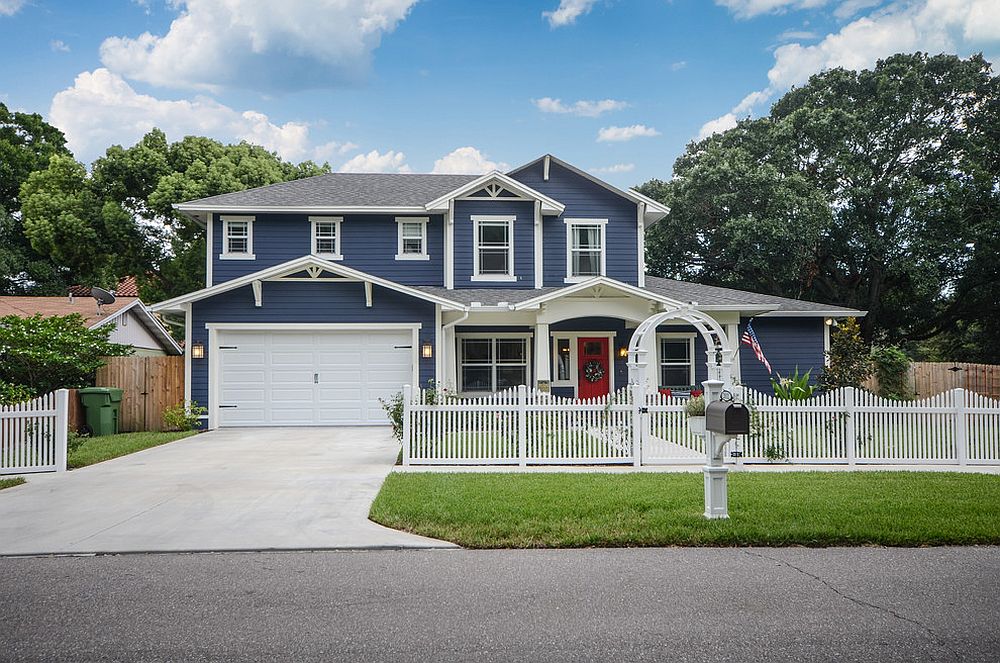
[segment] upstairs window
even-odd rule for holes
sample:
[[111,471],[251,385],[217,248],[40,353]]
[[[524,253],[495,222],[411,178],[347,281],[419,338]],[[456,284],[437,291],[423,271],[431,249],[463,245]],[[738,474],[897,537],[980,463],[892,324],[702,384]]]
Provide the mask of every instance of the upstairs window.
[[223,252],[219,255],[221,259],[237,259],[252,260],[256,258],[253,252],[253,217],[222,217],[223,225]]
[[474,268],[472,280],[489,281],[515,281],[513,262],[513,229],[514,217],[473,216],[474,228]]
[[427,249],[427,231],[428,217],[400,217],[396,219],[398,231],[398,246],[395,260],[429,260]]
[[605,235],[607,220],[603,219],[588,220],[576,219],[567,219],[567,282],[574,282],[605,275],[606,266]]
[[332,260],[341,260],[341,227],[342,217],[315,217],[308,217],[312,228],[311,253],[319,257]]

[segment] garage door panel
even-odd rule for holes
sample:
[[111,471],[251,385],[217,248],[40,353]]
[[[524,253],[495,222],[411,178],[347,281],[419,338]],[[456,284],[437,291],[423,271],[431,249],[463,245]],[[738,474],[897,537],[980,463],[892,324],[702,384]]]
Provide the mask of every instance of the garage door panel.
[[410,331],[369,330],[371,331],[262,332],[222,331],[219,336],[219,345],[231,345],[237,348],[220,353],[221,404],[237,406],[220,409],[220,424],[225,425],[330,425],[385,424],[387,420],[378,399],[391,397],[412,380],[412,335]]

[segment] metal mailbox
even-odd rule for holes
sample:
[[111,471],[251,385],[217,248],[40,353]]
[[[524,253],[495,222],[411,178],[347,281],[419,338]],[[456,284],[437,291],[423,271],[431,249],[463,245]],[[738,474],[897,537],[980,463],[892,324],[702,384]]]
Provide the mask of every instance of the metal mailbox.
[[720,434],[731,435],[737,435],[750,434],[750,413],[748,408],[742,403],[714,401],[707,405],[705,414],[706,418],[705,423],[707,430]]

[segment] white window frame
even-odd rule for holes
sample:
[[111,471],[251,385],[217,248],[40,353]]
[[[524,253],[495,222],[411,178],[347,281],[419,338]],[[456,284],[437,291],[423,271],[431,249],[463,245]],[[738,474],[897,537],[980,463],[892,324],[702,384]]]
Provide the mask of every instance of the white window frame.
[[[222,216],[222,251],[218,257],[222,260],[256,260],[253,248],[253,228],[255,217],[251,216]],[[229,229],[231,223],[246,223],[247,231],[247,251],[236,253],[229,251]]]
[[[579,339],[584,338],[608,338],[608,365],[613,368],[609,372],[609,389],[613,394],[615,387],[614,368],[618,350],[615,346],[616,332],[600,331],[582,332],[551,332],[551,339],[551,387],[570,387],[574,389],[575,398],[579,384],[579,369],[578,365]],[[559,380],[557,362],[558,340],[569,340],[570,354],[570,374],[568,380]]]
[[[607,219],[568,218],[563,220],[566,226],[566,272],[565,283],[577,283],[601,276],[606,276],[606,260],[607,252],[606,233]],[[572,258],[573,252],[573,235],[575,227],[598,227],[600,236],[600,275],[576,275],[572,274],[573,264]]]
[[[662,350],[662,340],[687,340],[688,342],[690,360],[689,365],[689,380],[688,385],[694,385],[697,389],[696,376],[696,354],[695,343],[696,333],[692,332],[662,332],[656,334],[656,353],[657,357],[656,370],[656,381],[657,387],[661,386],[662,368],[664,365],[664,360]],[[672,363],[671,365],[676,366],[681,365],[678,363]]]
[[[473,227],[473,273],[470,281],[505,282],[516,282],[517,278],[514,269],[514,225],[516,217],[512,215],[497,216],[489,215],[472,215]],[[508,274],[480,274],[480,246],[479,242],[480,232],[480,227],[482,223],[492,224],[506,223],[508,228]]]
[[[342,227],[343,217],[335,216],[309,216],[311,245],[310,243],[310,252],[314,256],[328,260],[343,260],[342,247]],[[332,253],[321,253],[317,251],[317,228],[320,223],[326,224],[331,222],[335,227],[335,251]]]
[[[397,229],[397,253],[394,260],[430,260],[427,244],[428,240],[428,229],[429,217],[396,217]],[[422,229],[421,232],[421,253],[404,253],[404,224],[420,224]]]
[[[494,341],[504,339],[516,339],[525,341],[526,353],[526,373],[525,378],[527,386],[531,386],[533,378],[532,334],[528,332],[484,333],[459,333],[455,335],[456,340],[455,355],[456,381],[460,395],[474,395],[496,393],[494,392],[467,392],[461,390],[464,385],[462,375],[462,339],[488,339]],[[496,387],[496,370],[499,364],[496,359],[495,344],[494,342],[493,359],[490,364],[492,371],[491,384]],[[474,364],[478,366],[484,366],[487,364]]]

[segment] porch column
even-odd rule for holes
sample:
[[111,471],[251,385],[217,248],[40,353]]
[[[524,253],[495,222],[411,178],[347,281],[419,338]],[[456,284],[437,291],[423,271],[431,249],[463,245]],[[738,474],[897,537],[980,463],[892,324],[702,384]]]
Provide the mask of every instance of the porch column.
[[457,391],[457,365],[458,361],[454,326],[443,328],[443,350],[442,354],[444,363],[444,386],[449,390],[453,392]]
[[535,386],[537,387],[543,382],[549,384],[551,383],[551,371],[550,348],[551,343],[549,331],[549,325],[546,323],[536,323],[535,328]]
[[647,394],[652,394],[657,392],[659,386],[660,376],[660,366],[656,330],[652,330],[652,333],[648,334],[644,340],[647,362],[646,379],[645,389]]
[[727,381],[730,385],[741,381],[740,354],[740,343],[738,323],[730,323],[726,325],[726,333],[730,344],[732,348],[732,358],[731,373]]

